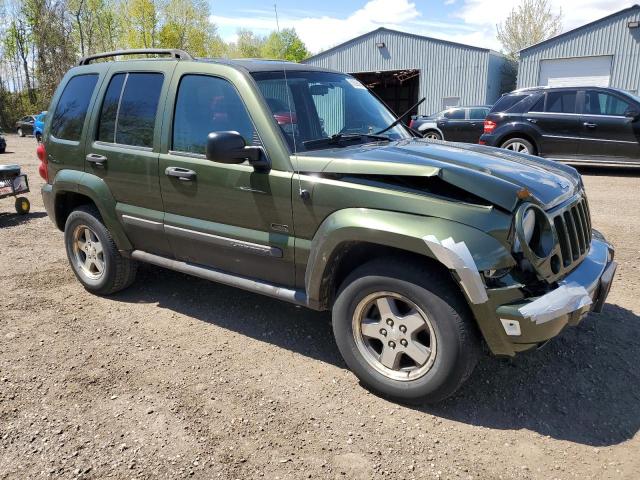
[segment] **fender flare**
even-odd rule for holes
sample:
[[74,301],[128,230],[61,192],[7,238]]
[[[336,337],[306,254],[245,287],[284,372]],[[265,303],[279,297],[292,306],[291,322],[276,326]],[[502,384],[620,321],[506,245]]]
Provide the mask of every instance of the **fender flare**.
[[[443,242],[450,238],[469,252],[472,262],[465,265],[477,275],[479,271],[512,267],[515,263],[509,251],[495,238],[477,229],[454,221],[433,217],[426,217],[389,211],[360,208],[350,208],[337,211],[328,216],[319,227],[310,244],[310,251],[305,274],[305,289],[309,298],[314,302],[321,302],[323,280],[334,254],[343,246],[355,242],[362,242],[391,247],[426,256],[442,264],[448,269],[456,272],[461,282],[470,277],[466,274],[462,275],[456,266],[461,266],[457,246],[449,257],[442,250],[451,251],[447,248],[452,242]],[[476,285],[470,287],[461,283],[462,290],[470,303],[482,303],[483,297],[470,297],[468,293],[478,290]],[[442,241],[444,246],[435,244]]]
[[104,180],[97,176],[78,170],[63,169],[58,172],[53,182],[52,193],[55,205],[57,196],[64,193],[69,192],[83,195],[91,199],[96,206],[101,215],[103,222],[111,234],[119,250],[124,251],[129,251],[134,248],[125,233],[116,215],[116,201],[108,186]]

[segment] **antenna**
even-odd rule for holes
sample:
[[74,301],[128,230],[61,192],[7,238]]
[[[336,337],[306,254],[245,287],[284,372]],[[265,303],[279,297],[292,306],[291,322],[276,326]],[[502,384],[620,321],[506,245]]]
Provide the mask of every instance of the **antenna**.
[[[294,166],[294,175],[297,175],[298,183],[299,196],[304,199],[308,195],[307,192],[302,190],[301,183],[298,158],[296,136],[296,125],[293,121],[292,103],[291,98],[287,75],[286,62],[286,58],[283,63],[283,72],[285,84],[285,88],[287,99],[287,103],[291,121],[293,142],[294,158],[295,165]],[[279,36],[280,34],[279,21],[277,7],[277,0],[274,0],[274,9],[276,21],[277,32]]]

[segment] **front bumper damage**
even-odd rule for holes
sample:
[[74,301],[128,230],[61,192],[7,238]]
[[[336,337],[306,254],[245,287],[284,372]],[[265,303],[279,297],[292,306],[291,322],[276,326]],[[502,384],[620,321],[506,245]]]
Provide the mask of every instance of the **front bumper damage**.
[[495,306],[495,319],[499,321],[514,352],[526,350],[537,346],[554,337],[567,326],[575,326],[590,312],[600,313],[609,293],[617,265],[614,259],[614,249],[599,233],[594,231],[589,253],[576,268],[557,284],[556,288],[541,296],[532,298],[522,298]]
[[612,284],[617,265],[614,259],[614,248],[594,229],[589,253],[574,270],[556,284],[546,294],[536,297],[529,296],[524,285],[515,284],[499,288],[486,288],[481,276],[464,242],[456,244],[451,238],[441,242],[430,236],[423,238],[439,260],[452,271],[463,290],[489,348],[494,354],[512,356],[519,352],[536,347],[557,335],[566,327],[576,325],[590,312],[601,312]]

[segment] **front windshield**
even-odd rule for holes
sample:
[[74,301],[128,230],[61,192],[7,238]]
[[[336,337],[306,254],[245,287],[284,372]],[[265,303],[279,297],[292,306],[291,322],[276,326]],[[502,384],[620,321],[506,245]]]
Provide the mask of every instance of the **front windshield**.
[[[286,79],[283,71],[276,72],[257,72],[253,75],[264,98],[292,150],[295,145],[297,151],[304,151],[310,149],[304,144],[313,140],[328,139],[335,135],[372,135],[386,128],[396,120],[393,114],[373,95],[360,82],[349,76],[337,73],[308,71],[286,71]],[[392,140],[411,138],[409,132],[399,124],[383,133]],[[328,143],[320,148],[331,148],[336,145]],[[372,141],[363,136],[362,141]],[[317,142],[314,142],[314,149],[318,148]]]

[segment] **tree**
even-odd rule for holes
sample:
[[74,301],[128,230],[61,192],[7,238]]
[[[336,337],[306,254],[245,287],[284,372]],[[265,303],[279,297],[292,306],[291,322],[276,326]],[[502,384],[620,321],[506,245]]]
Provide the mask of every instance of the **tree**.
[[121,19],[123,27],[123,43],[128,48],[151,48],[158,47],[158,33],[160,26],[160,8],[159,1],[155,0],[122,0],[120,4],[120,9],[122,13]]
[[239,29],[237,33],[238,37],[235,44],[230,45],[231,56],[242,58],[258,58],[262,57],[262,50],[265,40],[263,37],[257,35],[251,31],[246,29]]
[[522,3],[513,9],[505,21],[497,26],[497,37],[505,49],[508,56],[517,61],[519,51],[529,46],[540,42],[557,35],[562,32],[562,11],[556,14],[552,12],[549,0],[522,0]]
[[272,32],[265,41],[262,50],[262,56],[266,58],[281,59],[298,62],[308,57],[310,54],[305,45],[299,37],[294,28],[289,29],[284,29],[279,32]]
[[163,10],[163,24],[160,30],[159,39],[160,46],[166,48],[176,48],[183,49],[196,56],[221,56],[224,49],[220,49],[222,41],[217,34],[215,25],[211,24],[209,20],[209,6],[207,0],[168,0]]

